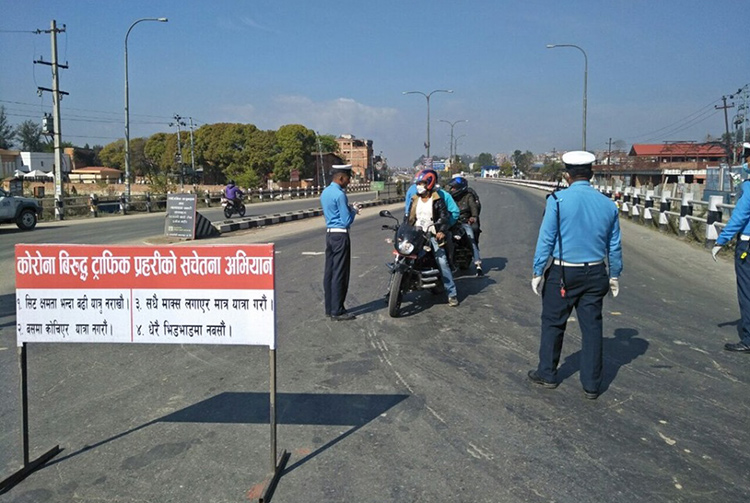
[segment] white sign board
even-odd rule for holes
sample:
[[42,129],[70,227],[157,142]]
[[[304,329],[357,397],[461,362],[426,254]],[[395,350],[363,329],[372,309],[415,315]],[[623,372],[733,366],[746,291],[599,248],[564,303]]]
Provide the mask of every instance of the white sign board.
[[17,345],[29,342],[83,342],[262,345],[275,349],[275,318],[274,249],[272,244],[236,246],[182,246],[178,247],[57,245],[16,245],[16,291]]

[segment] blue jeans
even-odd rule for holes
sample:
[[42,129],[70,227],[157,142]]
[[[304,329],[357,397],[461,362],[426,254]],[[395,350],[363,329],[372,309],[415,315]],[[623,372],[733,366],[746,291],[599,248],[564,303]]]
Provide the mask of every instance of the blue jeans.
[[444,248],[439,246],[436,238],[433,235],[430,239],[432,248],[440,269],[443,283],[449,297],[457,297],[457,290],[452,274],[449,262]]
[[470,224],[461,222],[461,224],[464,230],[468,236],[470,238],[473,250],[473,261],[475,265],[481,261],[479,250],[476,241],[474,231]]

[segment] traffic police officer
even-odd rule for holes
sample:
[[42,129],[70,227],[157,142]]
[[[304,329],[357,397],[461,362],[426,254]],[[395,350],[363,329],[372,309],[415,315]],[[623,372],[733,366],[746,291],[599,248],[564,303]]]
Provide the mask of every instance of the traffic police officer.
[[351,179],[352,165],[332,165],[332,183],[323,190],[320,199],[326,223],[326,243],[324,280],[325,314],[335,321],[344,321],[356,319],[354,315],[346,312],[344,305],[348,289],[350,273],[351,245],[349,231],[355,217],[360,211],[361,205],[349,205],[345,190]]
[[[532,286],[534,293],[542,296],[541,335],[538,368],[527,373],[531,381],[546,388],[558,387],[557,372],[567,320],[575,306],[582,335],[580,378],[586,399],[596,399],[599,395],[602,378],[602,311],[603,299],[609,290],[616,297],[619,292],[618,278],[623,268],[618,210],[613,202],[590,185],[594,155],[584,151],[572,151],[562,156],[566,171],[565,177],[571,187],[548,197],[534,256]],[[604,259],[609,261],[609,274]]]
[[[730,219],[716,241],[716,245],[712,250],[712,255],[715,261],[716,257],[722,246],[726,244],[740,231],[740,236],[735,249],[735,267],[738,299],[740,311],[740,343],[726,343],[724,348],[729,351],[750,353],[750,259],[748,255],[750,251],[750,180],[741,183],[742,194],[737,202]],[[750,173],[748,165],[750,158],[750,143],[744,142],[742,155],[743,161],[742,167],[745,174]]]

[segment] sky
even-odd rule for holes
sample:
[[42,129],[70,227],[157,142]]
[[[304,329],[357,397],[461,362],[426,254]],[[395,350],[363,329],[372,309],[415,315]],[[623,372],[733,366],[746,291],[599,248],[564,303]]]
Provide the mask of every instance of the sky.
[[[372,141],[375,154],[382,154],[391,166],[409,166],[425,152],[428,107],[425,96],[404,91],[453,90],[430,95],[431,155],[448,156],[452,123],[458,154],[530,152],[539,153],[582,148],[584,53],[572,47],[546,48],[547,43],[579,45],[588,58],[586,139],[588,150],[606,150],[610,141],[625,144],[704,140],[708,134],[719,137],[725,129],[721,98],[750,83],[750,26],[747,0],[394,0],[331,2],[324,0],[127,0],[0,0],[0,101],[12,126],[52,111],[51,93],[37,94],[37,87],[52,87],[51,68],[33,60],[51,61],[51,35],[34,31],[50,29],[52,20],[66,30],[58,35],[58,59],[69,68],[60,70],[60,89],[70,94],[61,99],[62,139],[77,145],[105,145],[124,137],[124,39],[131,24],[142,18],[167,17],[169,22],[138,22],[128,37],[128,83],[130,99],[130,138],[146,137],[157,132],[176,132],[173,115],[192,119],[195,126],[223,122],[250,123],[262,129],[277,129],[284,124],[301,124],[322,134],[349,134]],[[727,100],[730,126],[741,102]]]

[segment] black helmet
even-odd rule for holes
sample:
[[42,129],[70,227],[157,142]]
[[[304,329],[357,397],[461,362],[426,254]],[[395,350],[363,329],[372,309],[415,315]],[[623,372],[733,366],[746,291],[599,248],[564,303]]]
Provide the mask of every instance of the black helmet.
[[235,183],[233,179],[229,179],[227,182],[228,185],[235,185]]

